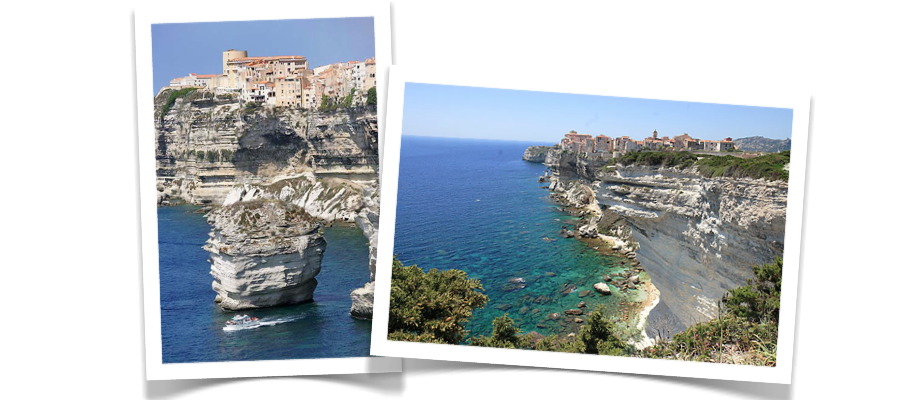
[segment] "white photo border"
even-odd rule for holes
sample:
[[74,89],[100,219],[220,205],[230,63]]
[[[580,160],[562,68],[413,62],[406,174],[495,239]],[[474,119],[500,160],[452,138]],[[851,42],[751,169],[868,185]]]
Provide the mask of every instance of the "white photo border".
[[[557,368],[787,384],[791,384],[803,215],[810,109],[810,98],[799,90],[757,87],[743,88],[727,84],[718,88],[688,85],[684,87],[657,85],[653,76],[646,80],[636,77],[599,83],[589,74],[569,74],[565,80],[547,78],[543,70],[524,68],[502,68],[503,74],[495,68],[481,70],[409,69],[395,66],[390,69],[388,107],[391,114],[386,127],[388,139],[383,149],[383,162],[381,166],[381,208],[379,230],[374,318],[371,349],[372,355]],[[395,222],[405,86],[407,82],[549,92],[768,107],[789,108],[793,109],[792,142],[785,236],[784,264],[776,367],[719,364],[700,362],[577,354],[542,351],[394,341],[387,341],[387,335],[395,230]]]
[[[391,60],[390,4],[384,2],[350,1],[313,3],[303,7],[304,12],[287,9],[258,8],[242,10],[220,7],[209,7],[196,3],[196,7],[174,8],[162,8],[134,11],[135,51],[139,164],[139,173],[143,274],[145,351],[145,371],[147,380],[190,379],[366,373],[397,372],[402,371],[402,362],[399,358],[363,357],[185,363],[163,363],[160,310],[158,232],[156,208],[154,128],[152,113],[154,106],[152,48],[151,28],[153,24],[172,23],[365,17],[374,17],[375,58],[377,63],[378,117],[380,128],[385,127],[387,75]],[[381,128],[380,137],[381,148],[383,134]]]

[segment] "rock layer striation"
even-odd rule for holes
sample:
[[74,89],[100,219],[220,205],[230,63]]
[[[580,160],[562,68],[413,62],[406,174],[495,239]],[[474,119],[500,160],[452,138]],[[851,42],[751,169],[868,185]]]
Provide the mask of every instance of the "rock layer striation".
[[[258,295],[251,290],[265,284],[262,277],[248,273],[230,273],[257,255],[223,253],[219,249],[245,245],[243,241],[224,243],[226,232],[246,231],[260,237],[263,248],[259,254],[271,255],[265,262],[286,265],[293,260],[284,236],[272,240],[270,235],[312,229],[319,223],[343,222],[356,224],[370,241],[369,283],[373,283],[376,250],[376,216],[379,212],[378,193],[378,133],[376,107],[356,107],[327,112],[243,104],[233,94],[217,95],[201,90],[177,99],[171,107],[165,107],[168,89],[157,95],[156,147],[158,204],[171,204],[181,202],[212,206],[212,238],[206,247],[212,252],[212,266],[219,303],[226,309],[268,306],[308,300],[302,292],[294,297],[286,294],[298,290],[278,288],[276,295]],[[257,204],[298,210],[312,219],[300,228],[286,223],[283,230],[265,226],[262,233],[247,226],[232,227],[246,220],[229,218],[243,206],[252,207]],[[373,284],[355,290],[360,294],[352,314],[362,318],[370,316],[354,310],[370,309],[363,304],[373,299]],[[317,284],[315,280],[306,279],[294,286],[306,287]],[[278,254],[273,256],[269,246],[278,244]],[[319,243],[322,234],[316,230],[313,241]],[[242,296],[252,301],[238,300]]]
[[212,288],[217,294],[215,301],[224,310],[237,310],[302,303],[312,300],[326,245],[320,229],[320,223],[301,209],[288,203],[275,200],[257,200],[237,203],[230,206],[216,208],[208,214],[208,221],[214,226],[204,249],[210,253]]
[[546,163],[554,171],[549,180],[553,198],[561,204],[579,207],[583,210],[586,223],[595,226],[599,235],[608,238],[614,249],[641,263],[660,292],[660,301],[649,314],[646,332],[650,337],[670,336],[696,323],[709,320],[718,315],[718,303],[727,290],[743,285],[752,275],[752,266],[769,262],[783,254],[786,218],[787,183],[783,181],[725,178],[704,178],[693,169],[683,170],[660,167],[609,165],[605,162],[579,159],[558,149],[553,149],[547,154]]

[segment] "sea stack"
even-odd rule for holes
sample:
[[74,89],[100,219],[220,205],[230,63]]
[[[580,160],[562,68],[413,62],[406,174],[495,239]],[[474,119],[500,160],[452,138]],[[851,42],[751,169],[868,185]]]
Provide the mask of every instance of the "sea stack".
[[212,288],[217,294],[215,301],[223,310],[239,310],[301,303],[311,301],[317,284],[315,277],[319,274],[326,243],[320,230],[321,224],[299,207],[279,200],[263,199],[235,203],[214,209],[208,215],[208,221],[213,227],[204,249],[210,253]]

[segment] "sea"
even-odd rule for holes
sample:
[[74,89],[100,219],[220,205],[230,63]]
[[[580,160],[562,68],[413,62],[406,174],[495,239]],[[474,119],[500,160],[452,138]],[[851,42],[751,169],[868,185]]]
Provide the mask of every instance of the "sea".
[[423,269],[459,269],[481,282],[489,299],[485,307],[475,311],[466,326],[472,336],[491,334],[493,318],[507,313],[525,333],[532,331],[545,335],[575,331],[578,325],[560,319],[549,319],[550,314],[576,308],[580,301],[586,301],[585,313],[602,304],[611,316],[623,312],[628,300],[616,291],[612,296],[599,296],[592,288],[605,274],[619,271],[611,267],[623,259],[600,253],[582,240],[562,238],[559,233],[561,226],[573,227],[577,219],[560,210],[548,197],[548,190],[537,180],[547,170],[544,165],[521,160],[524,150],[531,145],[550,144],[505,141],[403,136],[401,147],[394,253],[405,265],[417,265]]
[[[327,246],[312,303],[290,306],[250,310],[233,313],[222,312],[213,301],[216,294],[211,288],[209,254],[202,249],[211,228],[198,207],[183,205],[158,208],[162,353],[163,363],[363,357],[369,356],[371,323],[349,317],[351,291],[364,285],[369,277],[367,240],[358,228],[351,226],[335,226],[324,228]],[[224,331],[225,322],[237,313],[260,318],[260,324],[250,329]]]

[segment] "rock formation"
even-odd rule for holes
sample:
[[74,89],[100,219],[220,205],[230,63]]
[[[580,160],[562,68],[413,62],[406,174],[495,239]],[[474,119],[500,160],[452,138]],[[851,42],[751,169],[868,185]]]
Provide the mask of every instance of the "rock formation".
[[[352,294],[356,300],[352,312],[356,317],[369,318],[373,296],[378,203],[378,135],[376,107],[357,107],[328,112],[243,104],[233,95],[214,95],[204,90],[199,90],[184,98],[177,99],[172,107],[164,108],[166,90],[156,100],[158,117],[156,133],[158,203],[163,204],[182,202],[214,206],[215,221],[225,221],[221,229],[215,226],[211,234],[221,238],[220,229],[232,230],[233,220],[217,216],[234,213],[240,204],[281,204],[298,209],[315,221],[324,223],[341,222],[355,223],[370,241],[369,283]],[[218,290],[222,308],[235,309],[233,295],[225,296]],[[230,293],[228,277],[222,275],[221,283],[215,276],[215,291],[220,286]],[[237,286],[245,286],[241,275]],[[209,252],[216,248],[208,244]]]
[[[661,167],[610,165],[593,160],[576,159],[573,154],[554,148],[547,153],[545,163],[553,171],[549,186],[552,198],[561,205],[580,213],[585,224],[576,230],[581,237],[591,237],[596,233],[624,256],[643,266],[660,292],[660,301],[650,314],[646,331],[652,337],[677,333],[698,322],[709,320],[718,314],[718,302],[727,290],[743,285],[752,275],[752,266],[769,262],[783,254],[786,217],[787,183],[783,181],[725,178],[704,178],[694,168],[683,170]],[[618,287],[638,284],[626,278]]]
[[278,200],[258,200],[238,203],[211,211],[208,215],[208,221],[214,227],[204,248],[211,254],[211,274],[214,279],[212,287],[217,293],[215,300],[223,310],[236,310],[302,303],[311,300],[316,287],[326,243],[320,231],[320,224],[300,208]]
[[523,155],[522,159],[530,162],[541,163],[545,162],[546,155],[551,148],[552,150],[552,146],[529,146],[525,151]]

